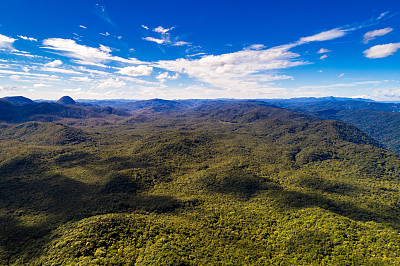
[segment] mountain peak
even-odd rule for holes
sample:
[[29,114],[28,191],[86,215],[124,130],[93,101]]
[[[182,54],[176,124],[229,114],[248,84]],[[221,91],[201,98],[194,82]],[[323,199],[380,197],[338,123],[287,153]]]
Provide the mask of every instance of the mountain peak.
[[57,102],[59,104],[70,105],[74,105],[77,103],[69,96],[64,96],[60,98]]

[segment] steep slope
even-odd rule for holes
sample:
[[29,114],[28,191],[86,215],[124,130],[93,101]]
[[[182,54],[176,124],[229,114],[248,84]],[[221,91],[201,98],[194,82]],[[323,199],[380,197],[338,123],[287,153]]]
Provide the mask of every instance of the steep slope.
[[95,133],[97,140],[94,145],[40,146],[4,141],[0,144],[0,263],[5,264],[32,264],[53,265],[57,264],[148,265],[204,265],[208,264],[285,265],[372,265],[400,263],[400,199],[399,194],[400,157],[383,149],[370,137],[353,126],[337,121],[324,121],[257,102],[218,102],[174,115],[142,114],[152,119],[130,120],[117,126],[99,127]]

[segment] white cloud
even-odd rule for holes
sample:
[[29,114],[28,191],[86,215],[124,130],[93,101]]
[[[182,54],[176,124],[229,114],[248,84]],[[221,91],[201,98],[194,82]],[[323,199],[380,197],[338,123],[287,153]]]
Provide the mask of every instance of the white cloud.
[[12,50],[14,49],[12,45],[16,39],[8,37],[4,35],[1,35],[0,33],[0,49],[8,49]]
[[136,66],[126,67],[119,70],[118,73],[125,75],[132,76],[149,76],[153,71],[153,67],[151,67],[144,65],[138,65],[140,66]]
[[34,84],[33,87],[36,88],[48,87],[52,86],[50,85],[40,83],[38,84]]
[[69,79],[73,81],[86,82],[90,82],[93,80],[86,76],[83,77],[72,77]]
[[263,50],[244,50],[233,53],[218,55],[213,55],[205,56],[200,59],[179,59],[171,61],[160,61],[155,63],[154,66],[160,68],[187,75],[200,81],[210,84],[211,86],[230,90],[231,89],[264,88],[268,87],[263,82],[289,78],[287,76],[277,75],[271,72],[279,69],[283,69],[306,64],[308,63],[296,59],[299,55],[295,53],[288,51],[289,46],[281,46]]
[[161,39],[159,39],[151,37],[144,37],[141,39],[148,41],[154,42],[158,44],[162,44],[166,42],[165,40]]
[[106,36],[110,36],[110,33],[108,32],[104,32],[106,33],[98,33],[101,35]]
[[170,76],[168,72],[163,72],[165,73],[161,73],[155,77],[162,82],[163,82],[168,79],[171,80],[175,80],[179,78],[181,76],[177,73],[173,74],[175,75]]
[[266,48],[265,45],[261,44],[253,44],[246,48],[248,50],[261,50]]
[[149,30],[149,28],[147,26],[143,25],[141,25],[144,29]]
[[87,29],[87,27],[82,25],[79,25],[80,28]]
[[110,79],[103,80],[99,83],[98,83],[96,87],[101,89],[110,88],[120,88],[126,86],[126,83],[124,81],[120,81],[117,77],[117,79],[109,78]]
[[176,27],[166,28],[161,27],[163,26],[158,26],[158,27],[153,30],[153,31],[158,33],[165,34],[169,31],[175,28]]
[[379,20],[386,16],[389,12],[390,11],[386,11],[386,12],[381,13],[377,19]]
[[376,38],[376,37],[385,35],[389,33],[394,29],[389,27],[387,28],[382,29],[371,31],[370,31],[364,34],[363,38],[363,42],[366,44],[370,41]]
[[63,89],[64,92],[70,92],[77,93],[82,91],[82,88],[78,88],[76,89]]
[[377,45],[370,48],[364,51],[365,58],[366,57],[371,59],[382,58],[392,55],[399,49],[400,49],[400,42],[398,43],[392,43],[381,45]]
[[[77,44],[76,41],[69,39],[51,38],[43,41],[44,48],[54,51],[57,54],[71,58],[80,60],[85,62],[94,63],[104,63],[110,61],[117,61],[125,63],[134,64],[140,64],[144,62],[142,62],[134,58],[125,59],[120,57],[110,55],[110,52],[105,51],[100,48],[95,48],[83,45]],[[103,49],[106,49],[104,45]]]
[[347,30],[342,30],[338,28],[337,28],[335,29],[334,29],[322,32],[311,36],[305,37],[300,38],[300,39],[298,42],[298,44],[302,44],[310,42],[321,41],[325,41],[335,39],[343,36],[346,35]]
[[171,45],[174,46],[178,46],[191,45],[189,44],[191,43],[182,41],[178,41],[176,42],[171,42]]
[[[180,46],[191,45],[191,43],[182,41],[172,40],[171,39],[169,32],[170,31],[176,27],[166,28],[164,28],[161,26],[158,27],[153,29],[154,32],[159,33],[160,37],[161,38],[149,37],[143,37],[142,39],[147,41],[154,42],[158,44],[173,46]],[[143,25],[142,26],[143,28],[147,29],[149,28]]]
[[55,60],[51,62],[50,62],[44,65],[47,67],[57,67],[61,65],[62,65],[62,61],[60,60]]
[[107,53],[111,53],[112,51],[110,47],[102,45],[103,44],[100,44],[99,49],[102,51]]
[[332,51],[324,48],[321,48],[317,53],[319,54],[331,52]]
[[341,74],[336,77],[339,78],[343,77],[346,73],[341,73]]
[[323,60],[325,59],[329,56],[325,54],[323,55],[318,59]]
[[326,85],[312,86],[300,86],[299,89],[321,89],[334,88],[349,87],[353,87],[365,85],[378,84],[385,82],[383,81],[357,81],[359,82],[342,83]]
[[18,35],[19,38],[26,40],[38,42],[36,41],[38,40],[32,37],[29,37]]

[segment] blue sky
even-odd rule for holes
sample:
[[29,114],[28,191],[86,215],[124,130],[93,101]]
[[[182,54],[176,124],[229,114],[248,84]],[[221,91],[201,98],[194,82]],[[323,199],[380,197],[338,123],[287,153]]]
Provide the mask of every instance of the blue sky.
[[91,1],[45,1],[12,0],[0,2],[0,96],[21,95],[34,99],[56,99],[68,94],[76,99],[149,99],[153,98],[176,99],[199,98],[278,98],[335,96],[371,98],[377,100],[400,100],[400,3],[396,1],[313,1],[309,0],[299,1],[239,1],[235,0],[195,1]]

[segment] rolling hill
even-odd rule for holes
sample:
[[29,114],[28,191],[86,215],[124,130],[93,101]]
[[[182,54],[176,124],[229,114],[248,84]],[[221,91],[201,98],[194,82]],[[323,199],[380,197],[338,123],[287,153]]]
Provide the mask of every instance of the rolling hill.
[[0,145],[0,264],[55,265],[202,265],[206,264],[261,265],[281,264],[326,265],[379,265],[400,263],[400,196],[400,157],[382,148],[381,144],[354,126],[340,121],[321,120],[316,117],[287,110],[259,101],[206,101],[203,105],[186,107],[177,112],[139,111],[132,116],[109,124],[89,127],[33,122],[16,125],[3,124]]

